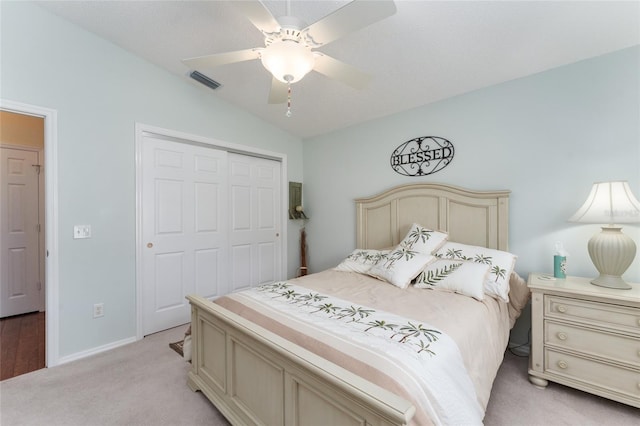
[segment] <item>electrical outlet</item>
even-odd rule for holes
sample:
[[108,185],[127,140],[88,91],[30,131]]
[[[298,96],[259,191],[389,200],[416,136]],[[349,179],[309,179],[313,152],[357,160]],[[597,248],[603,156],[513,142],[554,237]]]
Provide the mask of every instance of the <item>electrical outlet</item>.
[[74,234],[73,238],[76,239],[80,239],[91,238],[91,225],[75,225],[74,228]]
[[104,315],[104,303],[98,303],[93,305],[93,318],[103,317]]

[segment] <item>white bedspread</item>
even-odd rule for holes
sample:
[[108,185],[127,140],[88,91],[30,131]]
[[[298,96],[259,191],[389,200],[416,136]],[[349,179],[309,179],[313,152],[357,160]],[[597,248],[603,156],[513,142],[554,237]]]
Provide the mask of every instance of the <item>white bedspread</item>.
[[235,294],[231,297],[245,304],[258,305],[261,311],[271,311],[270,316],[292,328],[310,335],[384,372],[403,386],[406,394],[427,414],[435,424],[458,425],[482,424],[485,409],[479,404],[473,383],[468,374],[457,344],[446,334],[432,325],[370,307],[358,305],[348,301],[289,283],[280,282]]

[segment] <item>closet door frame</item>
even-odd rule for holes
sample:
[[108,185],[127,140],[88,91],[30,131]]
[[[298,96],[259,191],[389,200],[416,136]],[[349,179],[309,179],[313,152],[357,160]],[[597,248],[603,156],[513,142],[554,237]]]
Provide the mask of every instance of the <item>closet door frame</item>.
[[142,281],[143,274],[142,267],[142,248],[144,243],[142,232],[142,146],[145,137],[151,137],[181,143],[191,144],[223,150],[231,153],[235,153],[274,160],[281,163],[280,174],[281,213],[280,217],[281,241],[281,265],[280,272],[282,276],[277,279],[284,279],[287,272],[287,219],[288,199],[285,195],[288,190],[287,158],[286,154],[277,153],[252,147],[219,140],[168,129],[161,128],[136,122],[135,129],[135,157],[136,179],[136,338],[139,340],[143,338],[143,326]]

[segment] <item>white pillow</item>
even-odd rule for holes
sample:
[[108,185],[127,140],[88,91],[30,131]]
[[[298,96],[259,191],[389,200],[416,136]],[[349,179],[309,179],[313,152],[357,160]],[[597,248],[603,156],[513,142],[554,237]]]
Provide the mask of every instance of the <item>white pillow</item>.
[[448,238],[448,234],[432,230],[424,227],[418,224],[414,223],[399,245],[409,248],[415,251],[428,254],[432,254],[446,242]]
[[410,283],[430,261],[435,260],[435,257],[429,254],[419,252],[403,245],[399,245],[376,264],[369,270],[369,275],[386,281],[402,289],[407,288]]
[[391,251],[389,250],[380,250],[356,249],[336,267],[334,269],[339,271],[354,272],[365,274],[370,270],[372,266],[379,262],[383,257]]
[[451,260],[439,259],[426,266],[416,279],[415,287],[420,288],[437,288],[450,290],[480,300],[484,300],[484,283],[490,270],[490,266],[485,264],[456,260]]
[[448,241],[435,253],[435,256],[442,259],[448,259],[470,261],[477,263],[489,265],[490,267],[488,276],[484,284],[484,293],[496,297],[508,302],[509,280],[514,267],[517,256],[511,253],[483,247],[467,245]]

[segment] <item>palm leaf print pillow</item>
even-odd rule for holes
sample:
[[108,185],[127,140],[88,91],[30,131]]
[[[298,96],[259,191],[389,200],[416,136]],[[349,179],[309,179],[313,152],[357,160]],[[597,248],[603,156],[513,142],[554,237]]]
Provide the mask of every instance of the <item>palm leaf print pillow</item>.
[[435,253],[436,258],[472,262],[487,265],[489,266],[489,273],[484,283],[484,290],[485,294],[501,299],[508,303],[509,282],[510,276],[514,268],[517,256],[508,252],[476,246],[467,245],[459,243],[448,241]]
[[413,250],[421,253],[432,254],[446,242],[448,238],[448,234],[430,229],[415,223],[414,222],[408,232],[400,243],[399,246],[407,247]]
[[402,289],[407,288],[411,282],[429,262],[435,260],[434,256],[416,251],[409,247],[400,245],[393,250],[383,259],[372,267],[369,272],[369,275],[386,281]]
[[414,285],[416,288],[443,289],[452,291],[480,300],[484,300],[484,284],[490,269],[489,265],[459,260],[439,259],[427,265],[417,277]]
[[334,270],[349,272],[353,272],[365,274],[376,264],[386,257],[390,250],[356,249],[339,264]]

